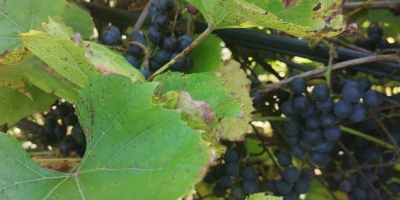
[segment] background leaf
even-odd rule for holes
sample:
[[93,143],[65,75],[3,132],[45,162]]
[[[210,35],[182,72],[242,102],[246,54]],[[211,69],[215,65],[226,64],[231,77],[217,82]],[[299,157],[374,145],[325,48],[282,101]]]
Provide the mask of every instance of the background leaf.
[[193,68],[188,71],[188,73],[210,72],[216,70],[218,67],[221,61],[221,53],[222,49],[220,45],[222,41],[222,40],[215,36],[210,34],[203,40],[193,49],[187,54],[192,58],[193,62]]
[[299,1],[295,0],[288,1],[284,0],[270,0],[266,1],[262,0],[187,0],[201,11],[205,19],[217,29],[239,27],[241,28],[256,27],[260,26],[277,29],[296,36],[303,37],[311,37],[334,36],[339,34],[346,29],[342,24],[342,15],[340,15],[343,1],[329,0],[322,1],[318,0]]
[[52,0],[50,4],[48,0],[22,0],[14,1],[0,0],[0,21],[2,22],[0,25],[1,32],[0,33],[0,54],[8,50],[13,50],[21,46],[22,42],[18,36],[18,34],[27,32],[32,29],[34,29],[43,22],[47,20],[48,16],[52,16],[57,14],[61,12],[66,2],[65,0]]
[[88,12],[80,7],[76,4],[74,3],[68,2],[65,6],[63,10],[64,12],[62,15],[56,16],[60,18],[60,21],[64,22],[65,24],[66,25],[72,28],[74,32],[77,32],[81,34],[82,38],[88,39],[93,35],[94,25],[92,18]]
[[201,140],[199,131],[192,130],[180,118],[180,111],[163,109],[161,105],[153,104],[152,97],[157,83],[132,83],[127,77],[113,75],[105,77],[98,75],[89,77],[88,83],[82,91],[77,104],[77,111],[87,138],[87,149],[81,164],[74,174],[59,173],[42,168],[32,161],[15,139],[5,134],[0,134],[0,158],[2,158],[0,174],[1,199],[91,199],[132,199],[133,195],[135,199],[179,199],[192,191],[194,186],[202,177],[206,171],[211,154],[207,146]]
[[263,193],[255,193],[257,194],[250,195],[250,196],[245,199],[248,200],[282,200],[283,198],[284,197],[271,196],[267,196]]

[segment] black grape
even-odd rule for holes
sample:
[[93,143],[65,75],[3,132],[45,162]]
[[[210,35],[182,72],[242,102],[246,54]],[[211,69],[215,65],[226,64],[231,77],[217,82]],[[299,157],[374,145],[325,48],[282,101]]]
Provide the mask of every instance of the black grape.
[[391,182],[390,184],[389,182],[388,188],[392,193],[396,195],[400,193],[400,183],[396,182]]
[[195,15],[200,11],[194,6],[190,3],[187,4],[187,9],[190,14]]
[[184,67],[184,71],[190,70],[193,66],[193,62],[191,57],[187,55],[186,56],[186,63]]
[[300,96],[302,97],[297,97],[293,102],[293,110],[294,108],[295,112],[300,113],[308,111],[308,110],[310,107],[311,106],[309,100],[307,98]]
[[152,23],[155,28],[161,31],[168,27],[169,25],[169,17],[165,14],[158,12],[154,14],[152,18]]
[[313,99],[318,102],[322,102],[326,101],[329,97],[330,93],[329,89],[326,85],[320,84],[314,87],[311,94]]
[[368,37],[373,44],[376,45],[378,44],[381,39],[383,35],[383,31],[379,26],[376,26],[368,28],[367,33]]
[[363,85],[360,84],[360,83],[353,81],[349,81],[351,82],[348,82],[343,86],[342,91],[343,99],[349,102],[355,103],[359,101],[361,98],[363,94],[364,90]]
[[223,160],[227,163],[235,163],[237,161],[238,157],[237,153],[234,150],[230,149],[231,150],[227,150],[224,155],[223,158]]
[[297,168],[293,167],[286,167],[283,172],[283,179],[288,182],[291,183],[293,183],[299,180],[300,176],[300,174]]
[[213,192],[214,196],[219,197],[223,197],[225,196],[227,192],[226,189],[225,189],[221,186],[220,185],[216,185],[213,189]]
[[170,60],[171,54],[167,51],[163,49],[158,50],[155,54],[154,57],[153,57],[155,61],[161,65],[164,65],[165,64]]
[[293,101],[289,100],[285,102],[281,105],[281,107],[280,108],[282,113],[287,117],[293,117],[297,115],[298,114],[294,111],[292,102]]
[[311,151],[309,155],[309,157],[311,161],[312,162],[317,165],[321,167],[324,166],[325,166],[329,163],[330,159],[329,154],[324,153],[320,153],[316,151]]
[[372,85],[372,83],[366,78],[360,78],[356,80],[358,81],[357,82],[362,85],[363,91],[371,90],[370,89]]
[[140,66],[138,60],[137,61],[136,57],[133,56],[128,54],[125,54],[123,57],[125,58],[128,63],[129,63],[134,67],[138,69],[139,67],[140,69]]
[[79,145],[85,146],[86,144],[86,138],[83,130],[79,123],[78,123],[76,124],[75,124],[71,132],[71,136],[76,140]]
[[391,48],[391,44],[386,40],[381,40],[377,45],[378,48],[382,50]]
[[66,116],[70,113],[70,109],[69,106],[68,106],[64,104],[60,104],[62,105],[58,105],[54,111],[54,113],[56,116],[61,118]]
[[335,124],[335,116],[329,113],[324,113],[326,114],[321,115],[320,119],[321,123],[321,126],[325,128],[330,128],[334,126]]
[[146,69],[140,69],[140,71],[143,75],[145,78],[146,79],[147,79],[151,76],[151,72]]
[[227,163],[226,165],[225,163],[224,171],[226,175],[231,176],[236,176],[239,172],[239,168],[237,164],[233,163]]
[[318,130],[320,128],[321,124],[321,123],[320,119],[319,119],[315,117],[309,117],[311,118],[307,118],[305,124],[305,128],[308,130]]
[[163,13],[171,11],[174,7],[174,0],[156,0],[155,3],[156,6],[159,11]]
[[340,138],[341,134],[341,130],[340,130],[339,126],[335,125],[333,127],[325,129],[323,129],[323,134],[326,139],[330,141],[334,141]]
[[233,186],[233,182],[231,178],[230,177],[225,175],[226,176],[222,176],[219,180],[219,183],[218,183],[222,188],[227,189],[232,187]]
[[[172,63],[171,70],[176,71],[181,71],[185,68],[186,62],[186,56],[184,56],[182,57],[173,64]],[[170,58],[171,60],[176,57],[179,53],[173,53]]]
[[112,45],[116,44],[120,37],[120,32],[118,28],[114,26],[109,26],[105,28],[105,29],[102,33],[100,37],[102,44],[107,45]]
[[337,102],[336,102],[333,109],[335,116],[337,116],[339,119],[343,119],[350,115],[353,109],[353,107],[351,103],[345,100],[341,100]]
[[371,51],[374,51],[376,47],[376,45],[372,44],[374,43],[369,40],[356,39],[353,43],[357,46]]
[[286,121],[283,125],[283,132],[288,136],[295,136],[299,133],[300,129],[300,125],[297,121],[292,119],[293,120]]
[[321,131],[319,130],[311,131],[305,130],[303,133],[303,139],[309,144],[313,145],[317,144],[321,140],[323,136]]
[[52,117],[46,117],[45,119],[44,126],[44,130],[48,132],[49,133],[54,133],[55,129],[57,125],[57,119]]
[[307,85],[305,79],[297,78],[293,80],[290,84],[290,85],[292,92],[296,95],[300,95],[307,90]]
[[255,78],[251,80],[251,88],[255,88],[261,85],[261,82],[256,78]]
[[382,182],[386,182],[390,180],[392,177],[392,175],[388,169],[381,167],[377,169],[377,175],[378,179]]
[[345,193],[350,192],[352,188],[352,185],[350,181],[346,180],[345,180],[341,182],[340,185],[340,190]]
[[292,157],[289,153],[285,152],[280,152],[277,157],[278,158],[278,162],[281,166],[285,167],[291,164],[292,162]]
[[282,179],[281,179],[277,181],[276,180],[276,184],[275,187],[278,192],[283,195],[286,194],[288,194],[292,189],[292,185],[289,183]]
[[294,136],[291,136],[286,138],[288,143],[293,146],[293,145],[297,145],[299,141],[299,139],[300,139],[298,135]]
[[302,149],[304,151],[308,151],[312,150],[313,146],[309,143],[307,141],[305,138],[301,138],[303,139],[300,139],[299,144],[300,149]]
[[298,200],[299,198],[299,194],[295,191],[293,190],[287,194],[283,195],[283,200]]
[[365,148],[369,146],[370,144],[369,140],[363,139],[365,138],[359,137],[357,136],[355,139],[356,144],[358,147]]
[[289,73],[288,76],[289,77],[291,77],[301,74],[297,71],[293,71]]
[[158,30],[153,26],[151,26],[148,30],[148,37],[149,39],[152,43],[157,45],[161,43],[162,40],[163,42],[163,32]]
[[78,156],[82,158],[84,156],[86,149],[85,147],[81,147],[81,148],[76,149],[76,154],[77,152]]
[[353,111],[349,114],[348,119],[353,122],[361,122],[365,118],[367,111],[365,107],[361,105],[357,104],[355,105],[353,105]]
[[296,158],[302,158],[304,156],[305,152],[301,149],[299,145],[293,145],[291,151],[289,152],[293,154],[292,155]]
[[157,8],[154,3],[151,3],[148,9],[148,13],[150,17],[151,19],[155,13],[159,12]]
[[382,103],[383,101],[383,97],[381,93],[375,90],[369,90],[365,92],[363,96],[363,103],[366,107],[373,108],[379,107]]
[[60,142],[66,135],[67,131],[67,127],[64,125],[57,125],[55,129],[55,134],[57,137]]
[[67,135],[60,143],[60,149],[64,157],[68,157],[70,151],[74,151],[80,148],[82,148],[81,147],[74,138],[70,135]]
[[316,116],[318,111],[316,110],[314,106],[312,106],[305,112],[300,113],[302,118],[306,119],[310,117]]
[[302,178],[306,179],[310,181],[314,179],[315,175],[313,170],[309,169],[302,169],[300,172],[300,178]]
[[149,60],[149,69],[153,71],[156,71],[162,67],[163,65],[160,64],[153,58]]
[[262,97],[260,93],[256,91],[252,91],[250,92],[250,96],[253,100],[252,99],[253,105],[253,106],[262,103]]
[[317,106],[318,110],[325,112],[327,112],[331,111],[334,105],[334,102],[332,98],[330,96],[328,99],[322,102],[318,102],[318,105]]
[[[131,41],[137,42],[139,43],[146,47],[147,45],[146,39],[144,34],[140,31],[134,31],[130,34],[129,39]],[[135,53],[139,53],[143,52],[143,49],[137,45],[133,44],[129,44],[129,47],[131,51]]]
[[323,153],[327,153],[331,152],[334,147],[334,143],[331,141],[329,141],[325,139],[324,139],[319,142],[319,143],[315,145],[315,150],[318,152]]
[[300,178],[295,184],[294,186],[296,191],[301,194],[309,192],[310,188],[310,181],[306,179],[302,178]]
[[193,40],[190,36],[186,35],[184,35],[180,37],[179,40],[179,51],[183,51],[185,49],[189,46],[190,46],[193,41]]
[[377,162],[382,158],[382,154],[380,150],[375,148],[370,148],[365,151],[365,156],[369,162]]
[[256,183],[253,181],[245,181],[245,182],[242,187],[243,187],[243,190],[244,194],[248,196],[248,195],[253,194],[258,192],[258,187],[257,183]]
[[73,113],[72,113],[67,116],[63,118],[63,124],[65,124],[67,126],[71,126],[75,125],[78,121],[78,120],[77,116]]
[[166,38],[163,44],[163,48],[168,51],[173,52],[174,52],[178,51],[179,47],[179,41],[174,37],[171,36]]
[[247,167],[243,170],[242,174],[242,178],[246,181],[255,181],[257,177],[257,173],[256,172],[253,168],[254,167]]
[[364,189],[360,187],[358,187],[354,189],[353,194],[354,197],[359,200],[363,200],[367,198],[367,191]]

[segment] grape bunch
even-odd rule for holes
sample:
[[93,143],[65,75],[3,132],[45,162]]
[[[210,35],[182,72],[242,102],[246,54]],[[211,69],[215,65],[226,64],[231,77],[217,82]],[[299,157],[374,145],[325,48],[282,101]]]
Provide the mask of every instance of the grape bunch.
[[[45,114],[44,129],[46,135],[50,137],[55,139],[59,144],[60,149],[64,156],[68,158],[70,151],[75,151],[81,158],[84,155],[86,147],[86,139],[83,130],[80,125],[74,109],[73,105],[66,102],[62,103],[61,104],[58,100],[51,108],[49,113],[48,111],[46,116]],[[67,128],[72,126],[71,134],[67,135]]]
[[375,51],[376,48],[379,48],[380,50],[392,48],[398,48],[399,46],[395,43],[389,43],[386,39],[382,39],[383,35],[383,31],[381,27],[377,26],[373,26],[369,28],[368,27],[367,33],[368,39],[364,40],[365,39],[356,39],[354,42],[355,45],[362,48],[372,51]]

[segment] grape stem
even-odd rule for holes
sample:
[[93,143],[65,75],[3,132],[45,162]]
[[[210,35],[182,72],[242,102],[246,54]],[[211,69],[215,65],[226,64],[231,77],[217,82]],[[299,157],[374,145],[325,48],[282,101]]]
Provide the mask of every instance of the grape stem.
[[396,141],[385,126],[373,113],[372,115],[371,115],[373,119],[377,122],[380,127],[385,133],[389,139],[392,144],[393,144],[397,151],[400,149]]
[[371,54],[375,54],[374,53],[370,51],[348,43],[338,39],[334,38],[324,38],[324,40],[340,45],[349,49],[355,50],[358,51],[365,53]]
[[132,44],[137,45],[142,49],[144,53],[144,57],[145,69],[148,70],[149,70],[149,66],[148,51],[146,47],[142,44],[138,42],[132,41],[130,41],[129,44]]
[[149,8],[151,4],[154,0],[149,0],[146,6],[142,12],[141,13],[139,17],[134,26],[133,31],[138,31],[141,27],[145,20],[148,14],[148,8]]
[[166,64],[149,77],[148,81],[149,81],[153,80],[155,76],[166,70],[173,64],[185,55],[197,45],[201,41],[207,36],[215,29],[209,24],[207,29],[186,48],[174,58],[171,60]]
[[[315,178],[327,191],[334,200],[338,200],[338,199],[335,194],[331,191],[327,185],[326,186],[324,182],[319,176],[315,176]],[[306,161],[310,168],[313,169],[315,168],[312,163],[311,163],[309,159],[306,159]]]
[[49,159],[35,159],[34,161],[37,163],[54,162],[79,162],[83,159],[79,158],[53,158]]
[[335,50],[332,42],[331,44],[330,42],[329,47],[329,60],[327,68],[327,70],[324,74],[324,75],[326,79],[327,85],[331,90],[331,79],[332,65],[334,57],[335,52],[334,52]]
[[[395,54],[392,54],[388,55],[374,55],[366,57],[351,60],[342,62],[332,65],[332,70],[335,70],[343,68],[362,64],[367,63],[383,61],[392,61],[399,62],[400,64],[400,56],[399,56]],[[327,71],[327,67],[323,67],[321,68],[305,72],[300,74],[283,80],[275,83],[269,84],[263,84],[260,88],[260,92],[265,93],[269,92],[281,87],[282,86],[291,82],[295,79],[300,78],[309,78],[315,76],[320,75]]]
[[396,150],[396,148],[392,145],[378,139],[374,137],[370,136],[366,134],[350,128],[343,126],[339,126],[342,131],[345,131],[349,133],[363,138],[370,141],[378,144],[388,149],[392,150]]
[[348,17],[356,13],[362,9],[369,4],[373,2],[373,0],[368,0],[366,1],[362,4],[357,7],[353,10],[347,14],[347,18]]

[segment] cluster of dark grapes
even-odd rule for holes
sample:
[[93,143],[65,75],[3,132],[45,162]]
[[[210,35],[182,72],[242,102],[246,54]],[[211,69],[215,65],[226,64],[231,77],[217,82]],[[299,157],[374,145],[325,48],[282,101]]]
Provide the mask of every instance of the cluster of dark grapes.
[[379,48],[380,50],[392,48],[399,48],[399,46],[395,43],[389,43],[386,39],[382,39],[383,33],[383,29],[378,26],[374,26],[369,28],[368,27],[367,33],[368,39],[364,40],[365,39],[356,39],[354,42],[355,45],[362,48],[372,51],[375,51],[376,48]]
[[[65,157],[69,156],[71,151],[75,151],[81,158],[84,155],[86,147],[86,139],[83,130],[80,125],[74,109],[73,105],[66,102],[62,103],[58,101],[51,107],[50,111],[45,115],[44,130],[47,136],[53,138],[59,142],[60,149]],[[71,134],[67,135],[67,127],[72,126]]]
[[[150,47],[153,49],[157,49],[154,53],[154,55],[150,55],[149,66],[150,71],[144,68],[140,68],[141,64],[138,59],[143,62],[143,48],[147,48],[146,36],[140,30],[133,31],[128,37],[130,54],[124,54],[125,59],[133,66],[140,70],[143,75],[147,78],[149,78],[153,72],[157,71],[168,62],[175,57],[192,43],[193,39],[189,36],[184,34],[182,35],[173,30],[174,24],[179,17],[181,17],[181,13],[174,9],[174,0],[157,0],[149,6],[149,14],[152,19],[152,26],[148,29],[147,36],[153,46]],[[116,26],[108,26],[103,32],[101,36],[101,43],[107,45],[116,45],[120,37],[120,32]],[[190,56],[185,55],[173,64],[170,69],[172,71],[186,71],[192,68],[192,60]],[[193,5],[190,10],[195,13],[197,9],[192,9]]]

